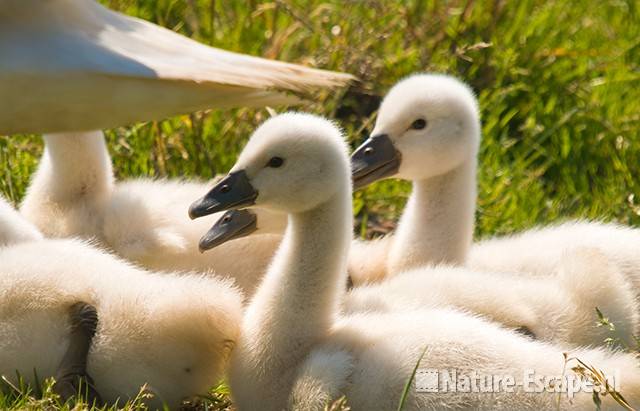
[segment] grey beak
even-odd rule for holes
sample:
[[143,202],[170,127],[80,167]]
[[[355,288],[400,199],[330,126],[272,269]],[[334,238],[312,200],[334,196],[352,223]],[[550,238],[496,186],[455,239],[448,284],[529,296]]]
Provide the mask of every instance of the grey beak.
[[401,155],[396,149],[388,135],[382,134],[371,137],[355,150],[351,157],[352,175],[354,190],[361,188],[376,181],[392,176],[397,173],[401,162]]
[[201,252],[211,249],[231,240],[247,236],[257,230],[257,216],[251,211],[245,209],[243,210],[233,210],[227,211],[201,239],[199,243],[199,248]]
[[212,214],[221,211],[243,208],[254,204],[255,200],[259,193],[252,187],[244,169],[229,174],[217,184],[202,198],[193,203],[189,209],[189,215],[191,219],[194,219]]

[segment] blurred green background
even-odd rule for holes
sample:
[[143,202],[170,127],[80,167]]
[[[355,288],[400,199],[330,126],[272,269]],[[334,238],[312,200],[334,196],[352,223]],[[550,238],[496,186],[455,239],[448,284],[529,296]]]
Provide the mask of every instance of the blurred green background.
[[[416,71],[448,72],[467,81],[479,96],[483,126],[483,141],[481,150],[477,236],[511,232],[534,225],[574,217],[598,218],[636,225],[640,223],[640,41],[640,4],[637,0],[545,1],[384,1],[362,0],[323,1],[269,0],[265,1],[193,0],[101,0],[110,8],[141,17],[215,47],[356,74],[363,83],[335,93],[321,93],[297,109],[339,118],[355,147],[372,127],[379,98],[398,80]],[[266,110],[234,109],[203,112],[106,131],[117,177],[208,177],[228,170],[253,129],[269,115]],[[22,197],[43,149],[39,136],[1,136],[0,141],[0,190],[16,204]],[[358,221],[356,230],[370,235],[389,229],[401,210],[410,188],[408,184],[388,180],[357,194],[354,206]]]

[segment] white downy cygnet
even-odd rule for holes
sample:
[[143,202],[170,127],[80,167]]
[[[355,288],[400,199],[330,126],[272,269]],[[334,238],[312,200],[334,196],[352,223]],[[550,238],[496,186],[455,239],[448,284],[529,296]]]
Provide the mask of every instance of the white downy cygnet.
[[[635,231],[596,224],[581,224],[546,230],[536,235],[536,230],[526,234],[528,240],[512,240],[507,253],[499,249],[508,239],[483,243],[471,249],[484,250],[470,267],[421,269],[437,263],[463,264],[471,246],[475,200],[476,157],[480,133],[475,97],[465,85],[450,77],[427,75],[410,78],[393,89],[382,105],[376,129],[384,130],[383,134],[377,133],[353,155],[355,183],[363,184],[391,174],[414,180],[414,191],[395,235],[371,242],[354,241],[349,256],[349,273],[355,285],[374,283],[399,274],[402,278],[382,286],[394,290],[395,298],[380,292],[377,287],[349,294],[344,309],[350,312],[410,302],[429,306],[448,305],[481,314],[508,327],[523,328],[542,340],[578,345],[601,345],[613,338],[623,345],[634,346],[634,336],[640,329],[639,311],[634,280],[640,271],[627,266],[635,257],[629,245],[617,247],[627,251],[625,256],[615,252],[615,247],[605,248],[601,253],[598,247],[609,232],[617,231],[616,241],[626,242]],[[241,221],[239,213],[257,212],[255,233],[282,233],[287,218],[273,213],[261,225],[260,214],[269,211],[256,208],[251,211],[235,211],[234,219]],[[597,326],[597,308],[616,326],[616,332]],[[547,276],[543,279],[514,275],[509,270],[515,273],[535,271]]]
[[5,243],[0,248],[0,367],[0,374],[17,384],[15,375],[21,375],[27,383],[34,383],[35,374],[40,378],[54,377],[69,344],[70,328],[68,311],[78,301],[93,305],[98,310],[99,322],[88,356],[87,369],[103,399],[110,402],[135,398],[144,383],[155,395],[148,405],[158,408],[164,403],[175,409],[184,397],[203,395],[222,378],[227,366],[229,355],[238,337],[242,310],[242,295],[229,281],[193,274],[162,274],[141,270],[80,240],[43,239],[31,229],[23,230],[29,226],[9,205],[0,202],[0,236]]
[[[332,123],[311,115],[289,113],[269,119],[253,135],[229,174],[206,195],[191,206],[191,214],[197,218],[211,212],[256,205],[289,214],[289,224],[275,257],[246,311],[238,345],[231,355],[230,384],[235,405],[241,410],[322,410],[328,401],[344,395],[353,410],[387,410],[396,408],[406,382],[424,350],[421,368],[458,371],[462,374],[473,371],[488,375],[513,375],[516,382],[522,382],[527,369],[533,369],[540,376],[557,375],[563,369],[563,346],[533,341],[469,314],[445,308],[431,308],[339,315],[338,307],[343,295],[352,226],[350,169],[346,145],[341,133]],[[405,410],[422,410],[447,408],[494,409],[582,409],[593,406],[591,393],[578,393],[570,403],[564,396],[549,392],[531,393],[517,386],[514,391],[490,394],[474,392],[418,393],[409,389]],[[593,349],[578,349],[570,353],[608,373],[619,372],[622,392],[632,404],[640,404],[640,372],[637,359],[632,355]],[[611,397],[605,396],[603,407],[613,407]]]
[[476,204],[476,185],[477,155],[481,132],[477,103],[472,91],[463,83],[450,76],[427,74],[408,77],[393,87],[383,101],[372,135],[352,156],[354,184],[359,187],[385,177],[395,177],[413,181],[413,190],[395,233],[380,240],[354,243],[350,258],[350,272],[362,274],[355,282],[370,282],[420,266],[441,263],[465,264],[474,269],[512,273],[549,274],[559,267],[568,249],[577,247],[598,248],[618,266],[636,289],[640,289],[640,257],[636,251],[636,244],[640,244],[640,231],[616,225],[582,221],[528,231],[515,236],[488,240],[472,245],[473,222]]
[[[43,137],[46,143],[45,152],[21,205],[21,213],[48,237],[60,238],[73,237],[96,240],[102,245],[128,260],[152,270],[209,272],[232,277],[247,295],[252,293],[271,259],[281,236],[259,235],[225,244],[206,254],[199,253],[197,240],[209,225],[206,221],[191,222],[186,212],[191,201],[210,185],[202,183],[167,180],[138,179],[115,183],[110,158],[102,132],[95,132],[50,134]],[[266,212],[261,218],[266,222],[269,216]]]

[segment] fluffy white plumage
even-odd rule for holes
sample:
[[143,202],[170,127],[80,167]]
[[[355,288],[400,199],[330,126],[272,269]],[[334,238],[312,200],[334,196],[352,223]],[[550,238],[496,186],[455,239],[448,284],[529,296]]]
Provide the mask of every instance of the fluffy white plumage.
[[[637,293],[640,288],[640,259],[635,251],[635,244],[640,244],[640,232],[616,226],[583,222],[530,231],[515,237],[491,240],[471,246],[475,202],[476,153],[480,135],[476,101],[470,90],[456,79],[442,76],[423,75],[410,78],[398,84],[385,99],[373,135],[388,134],[403,157],[398,173],[400,177],[414,180],[414,191],[395,234],[378,240],[370,241],[354,240],[350,248],[348,270],[354,284],[359,286],[392,279],[378,288],[374,285],[349,293],[344,308],[349,312],[395,307],[399,305],[450,306],[480,314],[511,328],[525,327],[542,340],[578,345],[603,345],[609,337],[619,338],[622,344],[634,345],[633,334],[640,331]],[[275,233],[284,231],[287,219],[274,214],[268,223],[256,233]],[[606,327],[596,327],[598,319],[596,307],[617,326],[617,332],[612,332]],[[425,130],[412,130],[410,124],[418,118],[427,119]],[[447,267],[423,268],[440,263],[458,264],[459,268]],[[543,279],[515,274],[521,273],[544,275]],[[460,267],[466,261],[468,269]]]
[[[349,267],[355,283],[370,282],[420,266],[444,262],[462,264],[479,271],[545,275],[558,270],[567,252],[576,247],[598,248],[616,265],[631,283],[636,293],[640,293],[640,258],[636,251],[640,241],[640,231],[618,225],[584,221],[573,222],[532,230],[512,236],[487,240],[475,244],[471,243],[476,202],[476,188],[477,150],[480,139],[479,119],[476,99],[468,87],[456,79],[440,75],[415,75],[400,82],[391,89],[381,105],[378,118],[372,135],[388,134],[403,158],[396,177],[413,181],[413,191],[395,233],[372,243],[357,241],[352,248]],[[410,130],[409,125],[417,118],[427,119],[427,127],[422,130]]]
[[503,272],[518,273],[537,276],[543,275],[561,264],[566,250],[573,247],[597,248],[614,263],[631,283],[637,295],[640,294],[640,256],[637,252],[637,246],[640,246],[640,230],[612,223],[575,221],[550,226],[537,228],[513,235],[490,239],[479,242],[471,248],[468,259],[468,265],[475,269],[482,270],[487,269]]
[[[267,121],[253,135],[232,171],[244,171],[250,183],[257,192],[256,205],[289,213],[289,222],[282,245],[246,311],[239,345],[232,355],[230,381],[235,404],[241,409],[279,410],[284,409],[322,410],[327,400],[346,395],[353,410],[387,410],[395,408],[405,383],[425,346],[427,350],[421,364],[425,368],[471,370],[489,374],[511,374],[520,382],[526,369],[534,369],[540,375],[557,375],[562,368],[564,347],[535,342],[472,315],[445,308],[427,308],[339,315],[338,305],[343,293],[348,250],[351,239],[351,187],[346,146],[340,132],[330,123],[310,115],[286,114]],[[416,393],[410,390],[406,410],[420,410],[449,408],[536,409],[556,409],[557,394],[552,393],[529,394],[521,391],[491,395],[480,393]],[[583,349],[570,352],[608,373],[619,372],[622,383],[621,390],[634,405],[640,401],[640,375],[637,359],[631,355]],[[581,393],[570,403],[562,399],[562,409],[582,409],[592,405],[591,395]],[[272,156],[282,157],[284,166],[277,168],[265,167]],[[608,396],[605,407],[613,406]]]
[[[545,273],[545,278],[487,271],[481,272],[460,266],[428,266],[404,272],[378,283],[356,287],[346,295],[343,310],[348,313],[368,311],[388,312],[399,309],[417,309],[423,307],[451,307],[481,315],[488,319],[511,329],[531,332],[536,339],[573,346],[589,346],[608,345],[611,338],[614,344],[623,347],[635,347],[635,337],[640,331],[639,309],[632,286],[618,268],[598,249],[578,248],[564,253],[552,272]],[[613,331],[607,327],[597,326],[596,306],[617,328]]]
[[5,218],[10,210],[4,206],[0,209],[0,232],[6,239],[9,233],[18,233],[10,246],[0,247],[0,349],[0,373],[13,381],[16,371],[28,382],[33,382],[34,368],[40,378],[53,377],[69,342],[68,308],[79,300],[94,305],[99,313],[99,322],[88,359],[88,371],[94,379],[103,399],[110,401],[135,397],[144,383],[157,395],[149,405],[157,407],[164,402],[175,409],[183,397],[203,394],[223,376],[231,349],[238,338],[242,299],[238,290],[228,281],[191,274],[159,274],[138,269],[115,257],[79,240],[41,240],[37,238],[26,238],[11,227],[18,220]]
[[[635,337],[640,331],[639,307],[636,295],[638,270],[628,265],[618,267],[616,261],[631,262],[636,258],[630,246],[617,247],[614,241],[605,242],[612,229],[619,232],[617,239],[626,244],[632,244],[637,234],[634,230],[591,223],[579,223],[562,226],[562,231],[568,238],[558,235],[555,228],[530,231],[519,236],[482,242],[472,247],[470,262],[474,267],[427,264],[389,277],[383,261],[392,237],[370,241],[353,240],[351,244],[349,256],[349,275],[357,286],[346,294],[343,309],[346,314],[372,311],[386,312],[398,309],[447,306],[481,315],[510,329],[521,329],[531,332],[537,339],[571,345],[609,345],[612,337],[616,345],[635,347]],[[278,225],[284,223],[273,212],[264,216],[265,210],[255,208],[258,221],[266,221],[257,232],[277,233],[283,231]],[[615,331],[598,325],[597,307],[616,327]],[[568,246],[574,238],[581,238],[581,229],[589,233],[578,247]],[[537,251],[544,247],[549,250],[548,260],[541,261]],[[496,265],[495,254],[502,256],[503,267]],[[530,271],[535,266],[538,272]]]
[[[46,149],[21,206],[21,213],[48,237],[78,237],[97,240],[100,244],[128,260],[153,270],[183,270],[203,272],[214,272],[219,275],[232,277],[247,294],[252,293],[264,272],[280,240],[279,236],[259,235],[225,244],[206,254],[200,253],[197,246],[199,237],[212,223],[210,219],[190,221],[187,211],[190,203],[208,187],[205,183],[164,180],[141,179],[115,183],[113,175],[111,160],[101,131],[45,135]],[[269,213],[263,213],[261,217],[264,221]]]

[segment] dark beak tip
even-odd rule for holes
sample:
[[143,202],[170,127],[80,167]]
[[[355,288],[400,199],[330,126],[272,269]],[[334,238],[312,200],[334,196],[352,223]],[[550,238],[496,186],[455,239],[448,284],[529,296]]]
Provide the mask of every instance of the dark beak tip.
[[201,217],[205,216],[207,214],[202,211],[205,207],[205,203],[204,198],[201,198],[192,203],[189,208],[188,213],[191,220],[194,220]]
[[215,245],[212,246],[213,243],[210,241],[208,241],[207,236],[204,236],[200,241],[198,245],[198,249],[201,254],[203,254],[211,249],[215,247]]
[[243,209],[241,210],[233,210],[229,211],[215,223],[213,227],[200,239],[199,246],[200,251],[203,252],[219,246],[231,240],[247,236],[257,230],[257,216],[249,210]]

